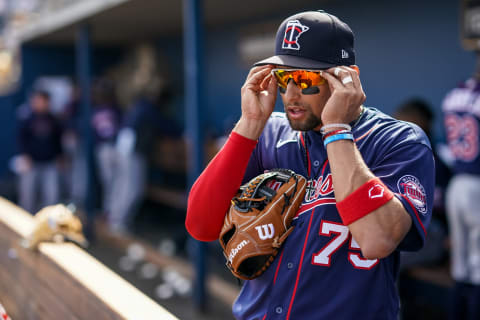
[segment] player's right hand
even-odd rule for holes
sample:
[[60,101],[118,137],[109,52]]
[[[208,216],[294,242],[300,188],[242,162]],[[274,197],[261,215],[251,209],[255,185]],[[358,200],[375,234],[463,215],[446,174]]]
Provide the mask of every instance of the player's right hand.
[[359,115],[360,107],[365,100],[366,96],[363,90],[359,76],[358,67],[354,66],[338,66],[336,67],[330,68],[322,72],[322,76],[327,80],[331,94],[322,111],[322,115],[321,116],[323,125],[334,123],[349,123],[356,119]]
[[254,140],[258,139],[267,121],[274,109],[277,93],[277,83],[275,77],[272,76],[271,71],[274,67],[271,65],[255,67],[251,69],[241,90],[241,101],[242,115],[234,130],[237,133]]

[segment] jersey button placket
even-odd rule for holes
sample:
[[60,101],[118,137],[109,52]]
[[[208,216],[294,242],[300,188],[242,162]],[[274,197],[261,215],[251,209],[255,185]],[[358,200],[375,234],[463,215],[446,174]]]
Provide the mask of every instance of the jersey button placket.
[[275,313],[278,314],[282,314],[283,310],[284,309],[280,306],[277,306],[275,309]]
[[287,269],[292,269],[294,266],[293,262],[288,262],[287,265]]

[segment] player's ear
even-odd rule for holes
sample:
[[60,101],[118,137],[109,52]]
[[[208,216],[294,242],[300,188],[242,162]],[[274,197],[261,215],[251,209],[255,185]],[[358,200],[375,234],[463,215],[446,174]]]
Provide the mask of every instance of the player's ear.
[[360,75],[360,71],[358,66],[356,65],[350,65],[350,67],[356,71],[358,75]]

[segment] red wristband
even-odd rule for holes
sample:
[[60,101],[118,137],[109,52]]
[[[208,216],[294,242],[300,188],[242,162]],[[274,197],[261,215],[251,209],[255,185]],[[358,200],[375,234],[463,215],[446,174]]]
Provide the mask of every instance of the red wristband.
[[330,131],[324,134],[322,138],[324,140],[328,137],[333,135],[347,133],[351,133],[351,131],[343,129],[339,130],[336,130]]
[[373,178],[361,186],[341,201],[336,204],[338,210],[344,224],[344,225],[348,225],[382,206],[392,199],[394,195],[393,192],[388,189],[379,178]]

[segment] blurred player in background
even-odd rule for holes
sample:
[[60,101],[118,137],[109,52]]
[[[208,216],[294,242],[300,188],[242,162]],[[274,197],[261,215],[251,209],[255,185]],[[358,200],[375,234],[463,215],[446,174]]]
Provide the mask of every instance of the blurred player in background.
[[[59,179],[59,170],[58,165],[62,158],[62,148],[61,143],[62,127],[59,121],[52,113],[50,109],[50,96],[48,92],[44,91],[35,91],[31,96],[29,100],[30,111],[25,118],[20,119],[18,138],[19,152],[17,159],[17,170],[20,176],[19,185],[19,205],[31,213],[35,213],[39,208],[56,203],[60,200]],[[40,201],[36,200],[38,195],[40,195]]]
[[118,175],[118,155],[115,147],[115,143],[121,124],[121,113],[116,101],[115,92],[112,82],[106,79],[97,80],[92,89],[92,105],[93,109],[92,114],[91,125],[94,133],[95,143],[95,162],[102,193],[102,213],[107,214],[112,210],[112,206],[117,200],[118,195],[115,196],[113,192],[114,185],[114,181]]
[[455,284],[453,292],[453,305],[450,319],[480,319],[480,152],[480,70],[478,66],[473,76],[450,91],[446,96],[443,103],[444,122],[448,146],[454,159],[453,166],[454,175],[447,189],[446,204],[451,237],[451,271]]
[[116,142],[116,150],[118,169],[113,188],[115,198],[108,216],[109,229],[113,232],[121,233],[128,232],[147,190],[149,162],[156,140],[165,135],[171,136],[178,133],[173,122],[165,118],[160,110],[167,107],[172,94],[169,89],[163,88],[155,96],[140,95],[130,107],[126,114]]

